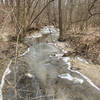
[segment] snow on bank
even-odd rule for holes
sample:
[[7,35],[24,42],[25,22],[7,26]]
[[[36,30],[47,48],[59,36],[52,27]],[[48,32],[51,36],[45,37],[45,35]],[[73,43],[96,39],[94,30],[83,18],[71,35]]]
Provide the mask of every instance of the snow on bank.
[[68,73],[66,74],[62,74],[57,76],[63,79],[67,79],[73,82],[74,83],[78,83],[83,84],[84,81],[82,79],[75,77],[74,77]]
[[28,53],[30,50],[30,48],[28,48],[24,53],[19,55],[18,57],[21,57]]
[[[72,72],[76,73],[82,76],[91,86],[95,88],[99,91],[100,91],[100,88],[95,85],[90,79],[80,72],[75,70],[72,70],[71,68],[71,64],[69,60],[70,60],[70,57],[64,57],[63,60],[68,66],[68,70]],[[83,61],[82,58],[81,61]],[[66,79],[68,79],[71,77],[68,78]],[[66,76],[68,77],[68,75]],[[70,76],[70,75],[69,74],[69,76]],[[79,80],[79,82],[80,82],[80,81]]]
[[12,62],[12,60],[11,60],[8,65],[4,73],[3,74],[1,81],[0,88],[0,100],[3,100],[2,90],[5,82],[5,77],[11,72],[10,68],[9,68]]
[[84,63],[89,64],[86,60],[79,57],[77,57],[78,60]]
[[[68,73],[66,74],[62,74],[57,76],[64,79],[67,79],[73,82],[74,83],[78,83],[83,84],[84,80],[80,79],[81,78],[74,77]],[[72,71],[71,70],[71,63],[69,62],[70,58],[71,57],[64,57],[63,60],[68,66],[68,70]]]

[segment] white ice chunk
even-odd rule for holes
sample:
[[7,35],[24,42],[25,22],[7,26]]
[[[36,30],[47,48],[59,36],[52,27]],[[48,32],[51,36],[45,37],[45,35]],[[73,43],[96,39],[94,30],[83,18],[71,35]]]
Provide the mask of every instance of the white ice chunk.
[[25,76],[28,76],[26,77],[32,78],[34,76],[32,74],[28,73],[26,73]]
[[72,69],[71,68],[71,63],[69,62],[70,58],[71,57],[64,57],[63,60],[68,66],[68,70]]
[[69,52],[63,49],[62,51],[63,53],[67,53]]
[[65,54],[55,54],[56,57],[61,57]]
[[68,63],[70,59],[70,57],[64,57],[63,60],[65,63]]
[[32,38],[37,38],[42,37],[42,34],[35,34],[37,35],[32,35]]

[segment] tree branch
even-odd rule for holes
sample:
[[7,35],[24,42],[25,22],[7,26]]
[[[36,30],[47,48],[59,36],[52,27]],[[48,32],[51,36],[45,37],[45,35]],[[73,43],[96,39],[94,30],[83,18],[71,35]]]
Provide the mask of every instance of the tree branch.
[[42,13],[50,3],[54,1],[55,0],[50,0],[43,8],[37,15],[31,22],[28,26],[28,27],[32,25],[32,24]]

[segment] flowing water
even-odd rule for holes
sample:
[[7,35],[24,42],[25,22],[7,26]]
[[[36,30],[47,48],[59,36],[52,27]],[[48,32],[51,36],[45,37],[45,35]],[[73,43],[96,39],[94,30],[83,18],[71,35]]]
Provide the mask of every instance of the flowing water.
[[[46,26],[39,34],[31,37],[25,38],[25,43],[29,46],[30,46],[27,51],[18,57],[18,62],[16,66],[13,64],[13,60],[10,62],[8,66],[3,75],[0,86],[0,100],[16,100],[15,97],[15,89],[14,85],[16,84],[17,95],[17,99],[20,100],[100,100],[100,88],[95,85],[91,80],[84,75],[78,71],[74,70],[71,69],[70,57],[62,57],[65,51],[57,46],[55,41],[56,41],[59,35],[59,30],[55,28],[52,26]],[[77,58],[81,61],[88,64],[88,62],[87,61],[80,58]],[[15,82],[14,69],[12,68],[16,68],[16,80]],[[52,37],[54,41],[52,41]],[[10,66],[11,69],[9,69]]]

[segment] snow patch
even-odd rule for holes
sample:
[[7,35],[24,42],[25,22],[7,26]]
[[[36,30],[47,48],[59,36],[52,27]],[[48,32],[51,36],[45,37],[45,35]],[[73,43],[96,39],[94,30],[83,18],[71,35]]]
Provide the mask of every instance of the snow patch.
[[24,53],[19,55],[18,57],[21,57],[27,54],[30,50],[30,48],[28,48]]
[[62,51],[63,53],[67,53],[69,52],[63,49]]
[[89,64],[86,60],[79,57],[77,57],[78,60],[84,63]]
[[57,76],[63,79],[67,79],[73,82],[74,83],[84,84],[82,83],[85,82],[81,79],[76,77],[71,76],[68,72],[67,74],[62,74]]
[[32,35],[32,38],[38,38],[42,37],[42,34],[35,34],[37,35]]
[[1,81],[0,88],[0,100],[3,100],[2,90],[5,82],[5,77],[11,72],[10,68],[9,68],[12,62],[12,60],[11,60],[8,65],[4,73],[3,74]]
[[65,54],[55,54],[56,57],[60,58]]
[[[75,70],[72,70],[71,68],[71,64],[69,60],[70,60],[70,57],[65,57],[64,56],[63,61],[65,61],[65,62],[68,66],[68,70],[72,72],[76,73],[83,77],[90,85],[99,91],[100,91],[100,88],[95,85],[90,79],[80,72]],[[83,60],[82,59],[82,61],[83,61]]]
[[70,57],[63,57],[63,60],[67,65],[70,59]]
[[26,73],[25,76],[28,76],[26,77],[32,78],[34,76],[32,74],[28,73]]

